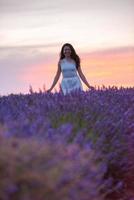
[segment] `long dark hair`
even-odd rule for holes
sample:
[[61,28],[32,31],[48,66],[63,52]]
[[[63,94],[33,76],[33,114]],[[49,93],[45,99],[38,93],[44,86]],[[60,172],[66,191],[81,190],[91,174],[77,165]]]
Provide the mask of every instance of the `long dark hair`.
[[62,47],[61,49],[60,56],[60,60],[64,58],[65,58],[65,56],[63,52],[64,47],[67,46],[71,49],[71,57],[76,63],[76,69],[77,67],[77,70],[80,65],[80,59],[78,55],[77,55],[75,50],[73,46],[69,43],[65,43]]

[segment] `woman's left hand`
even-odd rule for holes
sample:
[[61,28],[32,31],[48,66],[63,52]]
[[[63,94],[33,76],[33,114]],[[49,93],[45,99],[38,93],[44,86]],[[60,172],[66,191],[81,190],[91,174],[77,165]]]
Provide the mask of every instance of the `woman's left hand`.
[[93,90],[96,89],[92,86],[90,86],[89,89]]

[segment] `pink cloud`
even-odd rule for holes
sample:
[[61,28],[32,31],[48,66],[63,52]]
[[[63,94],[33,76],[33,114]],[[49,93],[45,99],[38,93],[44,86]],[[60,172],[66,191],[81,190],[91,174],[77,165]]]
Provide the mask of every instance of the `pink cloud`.
[[88,53],[82,54],[82,64],[84,72],[85,73],[92,84],[97,85],[104,84],[104,85],[133,86],[134,84],[134,80],[133,76],[134,72],[134,47],[125,47],[123,48],[118,48],[110,49],[99,51]]

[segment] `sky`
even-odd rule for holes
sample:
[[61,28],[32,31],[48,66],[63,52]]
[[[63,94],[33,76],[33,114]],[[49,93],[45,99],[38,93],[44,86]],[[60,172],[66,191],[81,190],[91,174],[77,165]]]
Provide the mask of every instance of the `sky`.
[[[31,85],[34,91],[38,91],[44,88],[49,89],[52,83],[57,70],[57,65],[62,45],[67,42],[71,43],[80,57],[81,59],[81,68],[90,85],[97,87],[103,85],[107,86],[128,87],[134,87],[134,14],[133,10],[134,6],[134,0],[67,0],[69,1],[61,0],[54,1],[42,0],[0,0],[0,95],[7,95],[13,93],[29,93],[29,86]],[[53,91],[58,90],[62,78],[62,74],[59,80]],[[87,86],[82,82],[84,90],[87,90]]]

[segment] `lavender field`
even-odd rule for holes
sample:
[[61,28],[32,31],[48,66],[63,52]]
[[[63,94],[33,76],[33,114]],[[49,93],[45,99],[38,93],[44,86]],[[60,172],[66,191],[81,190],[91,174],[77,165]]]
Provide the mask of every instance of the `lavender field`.
[[101,87],[87,91],[75,91],[65,96],[61,93],[33,92],[26,94],[3,96],[0,97],[0,200],[106,200],[134,200],[134,88]]

